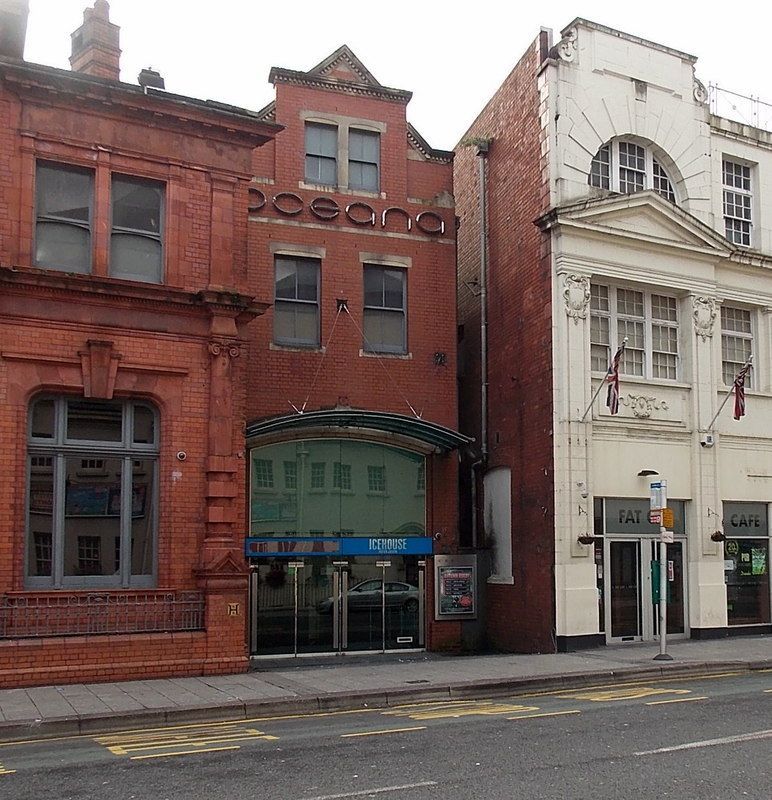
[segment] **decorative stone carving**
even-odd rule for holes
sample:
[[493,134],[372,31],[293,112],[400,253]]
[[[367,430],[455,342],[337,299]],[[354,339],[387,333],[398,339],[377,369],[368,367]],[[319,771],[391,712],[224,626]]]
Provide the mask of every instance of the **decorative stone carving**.
[[585,319],[587,315],[587,310],[590,300],[590,284],[589,280],[586,276],[574,275],[569,275],[565,277],[563,294],[566,312],[569,317],[574,319],[576,325],[580,319]]
[[695,100],[699,103],[704,104],[708,102],[709,94],[703,83],[695,77],[693,87],[693,95]]
[[210,354],[216,357],[221,355],[230,358],[234,359],[240,356],[240,348],[237,343],[218,340],[213,340],[209,342],[208,349]]
[[712,337],[713,333],[713,327],[717,314],[715,298],[709,297],[699,296],[693,298],[693,316],[695,331],[698,336],[700,336],[703,342]]
[[81,361],[82,377],[85,397],[112,400],[118,368],[121,355],[114,351],[114,342],[107,340],[87,340],[87,350],[77,351]]
[[620,399],[620,404],[629,407],[636,418],[647,419],[651,417],[653,411],[666,410],[670,409],[667,402],[659,400],[652,396],[628,394]]
[[576,48],[577,32],[576,28],[570,28],[556,46],[556,50],[559,58],[565,61],[570,62],[574,60],[576,53]]

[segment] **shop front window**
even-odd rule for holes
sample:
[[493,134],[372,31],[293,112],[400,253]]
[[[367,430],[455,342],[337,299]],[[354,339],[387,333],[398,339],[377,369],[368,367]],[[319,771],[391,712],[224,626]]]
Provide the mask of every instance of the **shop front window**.
[[[252,449],[250,463],[250,536],[260,537],[370,535],[380,533],[392,533],[402,535],[425,535],[425,495],[416,491],[416,470],[424,468],[424,456],[409,451],[368,442],[332,439],[320,439],[285,442]],[[285,477],[283,482],[266,480],[266,476],[282,472]]]
[[765,503],[724,503],[724,570],[727,595],[728,625],[770,624],[771,619],[770,592],[770,545],[767,508]]

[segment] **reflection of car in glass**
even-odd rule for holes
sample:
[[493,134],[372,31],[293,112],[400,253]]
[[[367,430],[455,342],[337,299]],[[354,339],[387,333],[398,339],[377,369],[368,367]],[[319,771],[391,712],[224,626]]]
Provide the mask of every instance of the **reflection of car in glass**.
[[[347,602],[349,610],[380,608],[382,604],[382,585],[385,589],[385,603],[387,608],[401,607],[405,612],[414,613],[418,610],[418,588],[403,582],[386,581],[384,585],[380,580],[368,580],[358,583],[347,591]],[[317,603],[317,612],[322,613],[329,613],[333,610],[334,597],[329,597]]]

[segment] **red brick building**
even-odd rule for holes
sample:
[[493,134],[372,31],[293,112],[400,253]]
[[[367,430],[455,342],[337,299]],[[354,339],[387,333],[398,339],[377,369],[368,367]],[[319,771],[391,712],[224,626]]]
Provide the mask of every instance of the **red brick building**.
[[242,356],[247,324],[269,306],[255,299],[256,287],[248,257],[248,209],[253,150],[271,140],[280,128],[240,109],[169,94],[157,89],[159,76],[144,72],[139,86],[120,82],[118,28],[109,22],[107,2],[97,0],[73,36],[72,72],[22,61],[27,3],[4,3],[0,20],[0,117],[0,435],[3,445],[0,490],[0,686],[245,670],[245,629],[248,576],[243,556],[245,464],[243,447],[246,359]]
[[[552,287],[550,241],[532,222],[549,208],[545,144],[540,137],[540,97],[535,79],[548,50],[545,31],[532,44],[467,131],[457,149],[454,176],[459,221],[459,322],[464,333],[459,352],[464,365],[460,387],[461,431],[477,439],[474,479],[477,499],[475,546],[492,553],[491,574],[484,591],[487,639],[493,647],[507,651],[548,652],[555,649],[553,637],[555,607],[553,581],[555,543],[553,437],[552,319],[549,299]],[[481,335],[486,334],[485,357],[481,357]],[[465,461],[462,475],[468,476],[473,465]]]
[[474,616],[471,592],[460,590],[472,567],[453,572],[458,563],[442,566],[446,581],[457,580],[457,596],[438,601],[432,568],[449,560],[435,557],[458,553],[457,450],[466,440],[457,435],[455,269],[455,223],[452,190],[452,153],[432,149],[405,119],[410,93],[382,86],[345,45],[307,72],[274,68],[270,75],[277,97],[261,114],[285,127],[280,137],[255,153],[250,205],[250,250],[254,292],[274,303],[272,309],[250,327],[247,442],[251,466],[248,555],[253,566],[251,653],[259,654],[458,647],[463,617]]
[[[459,646],[464,619],[474,618],[473,566],[458,558],[457,449],[468,442],[456,429],[455,223],[452,193],[452,153],[432,150],[405,119],[409,93],[381,86],[345,46],[308,73],[273,70],[277,101],[259,113],[166,93],[159,75],[145,69],[136,85],[119,82],[119,34],[104,0],[97,0],[72,38],[71,72],[22,61],[27,3],[7,1],[0,9],[0,433],[3,443],[0,509],[0,685],[22,685],[245,671],[250,655]],[[441,570],[444,592],[435,599],[433,565]]]

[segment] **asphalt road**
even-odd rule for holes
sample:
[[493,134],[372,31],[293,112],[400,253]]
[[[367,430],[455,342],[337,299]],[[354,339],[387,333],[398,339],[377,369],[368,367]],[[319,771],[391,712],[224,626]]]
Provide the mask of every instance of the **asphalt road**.
[[16,743],[0,743],[0,800],[339,800],[370,797],[388,800],[531,800],[652,800],[662,798],[771,800],[772,796],[772,671],[560,691],[505,698],[412,704],[397,708],[278,717]]

